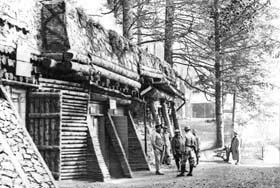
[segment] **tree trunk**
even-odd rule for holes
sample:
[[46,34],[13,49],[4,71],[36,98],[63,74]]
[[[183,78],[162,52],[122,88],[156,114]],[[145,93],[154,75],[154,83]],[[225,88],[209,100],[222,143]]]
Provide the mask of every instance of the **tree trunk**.
[[175,104],[176,103],[172,101],[171,104],[171,113],[174,125],[174,126],[175,129],[179,129],[180,130],[178,121],[176,113]]
[[164,120],[165,126],[167,126],[169,130],[171,136],[173,137],[174,135],[174,130],[171,124],[170,117],[169,119],[168,109],[166,103],[166,101],[165,100],[161,100],[160,102],[162,107],[162,115]]
[[157,101],[150,101],[149,105],[150,107],[153,119],[156,124],[157,125],[161,123],[158,112],[156,108],[156,103],[155,102]]
[[172,56],[172,52],[173,52],[172,48],[174,40],[173,31],[174,13],[174,8],[175,10],[174,4],[174,0],[166,0],[166,7],[165,24],[165,36],[164,53],[164,60],[170,64],[173,65]]
[[221,59],[220,54],[221,48],[220,43],[219,20],[218,1],[219,0],[214,0],[214,17],[215,47],[215,79],[216,77],[215,86],[215,110],[217,133],[217,147],[223,147],[224,145],[224,127],[223,123],[222,100],[222,91],[221,72]]
[[125,0],[121,1],[123,2],[123,36],[130,40],[134,39],[133,38],[132,28],[133,22],[133,18],[132,5],[132,1],[130,0]]
[[235,121],[235,117],[236,105],[236,92],[235,90],[233,96],[233,100],[232,115],[232,128],[234,128]]

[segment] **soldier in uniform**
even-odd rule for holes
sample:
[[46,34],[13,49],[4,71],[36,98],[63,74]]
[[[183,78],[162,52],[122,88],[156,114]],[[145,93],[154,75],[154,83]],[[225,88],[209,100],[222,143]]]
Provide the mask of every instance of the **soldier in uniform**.
[[168,127],[166,126],[164,126],[163,129],[163,135],[164,147],[164,151],[163,164],[170,165],[171,163],[171,145],[170,143],[171,137],[168,131]]
[[178,129],[175,130],[175,135],[172,139],[171,144],[173,156],[175,160],[175,161],[178,171],[180,170],[180,164],[182,157],[182,152],[184,149],[184,142],[183,138],[180,133],[180,130]]
[[196,129],[192,129],[194,130],[192,132],[196,139],[195,151],[196,157],[196,165],[200,164],[199,163],[200,153],[200,139],[197,133]]
[[156,130],[152,137],[152,144],[154,152],[155,161],[156,175],[163,175],[162,171],[161,173],[160,170],[160,166],[162,162],[163,153],[164,151],[164,144],[163,139],[161,133],[162,125],[160,124],[155,126]]
[[189,165],[189,172],[187,175],[187,176],[191,176],[194,174],[192,174],[195,163],[195,157],[196,157],[195,153],[196,139],[194,135],[193,135],[189,126],[186,126],[184,129],[186,133],[184,137],[185,137],[185,147],[183,153],[181,164],[181,173],[178,175],[176,176],[179,177],[184,176],[184,174],[186,170],[186,162],[188,159]]

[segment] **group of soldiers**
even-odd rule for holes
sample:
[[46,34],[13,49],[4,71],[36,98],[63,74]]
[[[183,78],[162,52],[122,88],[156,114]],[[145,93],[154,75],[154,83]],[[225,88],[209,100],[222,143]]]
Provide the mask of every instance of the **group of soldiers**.
[[168,131],[168,127],[164,126],[163,128],[161,124],[155,126],[156,131],[152,137],[152,143],[154,151],[155,160],[156,174],[159,175],[164,175],[160,170],[161,165],[164,164],[171,165],[171,151],[177,167],[177,168],[180,173],[176,177],[181,177],[185,175],[186,169],[186,163],[188,160],[189,166],[189,170],[187,176],[193,176],[193,169],[197,166],[199,162],[200,152],[200,146],[199,148],[200,143],[199,138],[195,130],[191,130],[189,126],[184,127],[185,134],[182,137],[180,130],[178,129],[174,130],[175,135],[172,139]]

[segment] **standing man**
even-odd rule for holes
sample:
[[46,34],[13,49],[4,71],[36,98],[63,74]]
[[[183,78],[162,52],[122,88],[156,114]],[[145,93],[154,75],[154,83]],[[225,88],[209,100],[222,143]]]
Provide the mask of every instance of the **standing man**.
[[155,161],[156,175],[165,175],[161,172],[160,171],[160,166],[162,162],[162,157],[164,148],[164,144],[161,133],[162,125],[160,124],[158,125],[156,125],[155,128],[156,130],[152,137],[152,144],[154,152]]
[[183,138],[180,133],[180,130],[178,129],[175,130],[175,135],[172,139],[171,143],[172,153],[174,157],[175,161],[178,171],[180,170],[180,163],[182,159],[182,152],[184,149],[184,143]]
[[168,133],[168,128],[169,127],[165,126],[163,128],[163,134],[164,148],[164,152],[163,163],[169,165],[171,164],[171,147],[170,141],[171,139],[169,131]]
[[196,129],[192,129],[194,130],[192,132],[195,137],[196,141],[195,149],[196,159],[196,165],[200,164],[199,163],[200,153],[200,139],[197,133]]
[[238,165],[240,161],[240,140],[238,136],[238,134],[235,130],[234,132],[234,137],[232,139],[230,149],[226,151],[227,156],[226,160],[227,162],[229,161],[230,153],[232,153],[232,159],[237,161],[236,162],[235,164]]
[[191,176],[194,174],[192,174],[195,163],[195,153],[194,151],[196,143],[196,139],[194,135],[193,135],[189,126],[186,126],[184,129],[186,133],[185,136],[185,143],[184,148],[185,146],[183,153],[181,164],[181,173],[178,175],[176,176],[179,177],[184,176],[184,174],[186,170],[186,162],[188,159],[189,165],[189,172],[187,175],[187,176]]

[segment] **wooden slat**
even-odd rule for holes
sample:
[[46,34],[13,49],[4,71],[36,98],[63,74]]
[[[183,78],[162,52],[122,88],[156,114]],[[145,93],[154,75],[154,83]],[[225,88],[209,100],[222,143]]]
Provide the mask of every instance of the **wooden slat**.
[[87,136],[87,132],[62,132],[62,139],[65,137],[70,136],[74,136],[72,137],[79,136]]
[[62,140],[61,143],[62,145],[66,144],[64,145],[69,144],[86,144],[87,142],[87,140],[85,139],[80,139],[72,140],[74,139],[70,140]]
[[62,118],[62,122],[64,122],[64,120],[86,120],[86,117],[79,117],[67,116],[63,116]]
[[62,112],[62,116],[69,116],[74,117],[72,116],[81,117],[85,117],[88,115],[84,113],[76,113],[72,112],[74,113],[68,113],[70,112],[66,113],[68,112]]
[[85,92],[77,92],[69,90],[70,91],[63,90],[62,93],[64,96],[77,96],[85,98],[85,99],[89,97],[89,94]]
[[62,144],[61,147],[63,149],[78,148],[86,148],[87,146],[87,144],[85,143],[83,144],[69,144],[65,145],[67,144]]
[[63,127],[86,127],[86,124],[81,124],[77,122],[78,123],[70,123],[72,124],[67,123],[63,123],[62,126]]
[[78,83],[70,82],[66,81],[62,81],[53,79],[41,78],[39,78],[39,81],[43,83],[49,83],[54,84],[67,86],[78,87],[82,87],[82,85]]
[[66,127],[62,127],[62,131],[68,131],[72,132],[79,131],[87,131],[87,127],[81,127],[83,126],[77,127],[72,127],[68,126]]
[[[65,158],[67,157],[62,157],[61,162],[64,163],[75,161],[76,162],[80,162],[78,161],[82,162],[87,160],[87,157],[85,156],[80,156],[78,157],[69,157]],[[83,171],[87,171],[87,169],[83,169]]]
[[87,150],[87,148],[61,148],[61,153],[62,155],[73,154],[78,154],[85,153]]
[[85,136],[66,136],[62,138],[62,141],[65,141],[76,140],[74,139],[79,140],[87,140],[87,137]]
[[63,104],[71,104],[75,105],[73,104],[77,105],[78,104],[82,106],[87,106],[87,101],[76,100],[68,99],[63,98],[62,100]]
[[59,118],[60,117],[60,113],[29,113],[28,116],[30,118]]
[[65,170],[70,169],[68,170],[75,169],[86,169],[87,165],[88,164],[80,164],[82,165],[77,165],[73,166],[69,165],[71,166],[64,166],[60,169],[62,170]]
[[63,174],[64,175],[71,173],[72,174],[81,174],[82,173],[87,174],[87,172],[86,168],[76,168],[72,169],[62,169],[61,171]]
[[87,164],[87,161],[83,160],[84,161],[69,161],[62,163],[62,167],[68,166],[72,166],[77,165]]
[[47,83],[41,83],[41,85],[45,88],[49,89],[62,90],[71,90],[80,92],[84,92],[86,91],[82,88],[67,86],[59,85],[55,85]]
[[60,157],[64,158],[68,158],[77,157],[86,156],[84,157],[88,156],[88,154],[84,152],[80,153],[78,153],[72,154],[67,153],[67,154],[65,153]]
[[62,108],[62,113],[64,110],[67,111],[69,110],[73,112],[73,110],[77,110],[75,111],[79,112],[83,113],[81,112],[86,113],[87,112],[87,108],[83,107],[81,107],[67,106],[63,105]]
[[66,99],[77,100],[88,101],[88,99],[84,97],[77,96],[71,95],[72,96],[68,95],[63,95],[63,97],[61,98]]
[[75,108],[71,109],[68,109],[64,107],[62,110],[62,114],[65,113],[73,113],[82,114],[83,115],[87,113],[87,110],[86,109],[82,110],[79,110]]
[[17,81],[7,79],[3,78],[1,79],[4,86],[5,85],[11,85],[18,86],[22,87],[23,86],[35,88],[39,88],[39,84],[28,83]]

